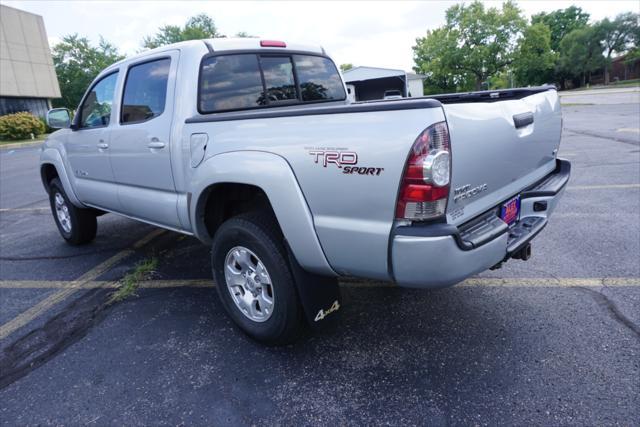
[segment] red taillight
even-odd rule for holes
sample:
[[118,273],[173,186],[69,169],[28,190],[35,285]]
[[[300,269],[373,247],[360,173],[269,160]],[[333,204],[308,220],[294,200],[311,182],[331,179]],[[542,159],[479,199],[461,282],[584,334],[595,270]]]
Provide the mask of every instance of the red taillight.
[[450,146],[448,130],[445,122],[439,122],[426,129],[418,136],[411,149],[400,187],[396,209],[396,219],[427,220],[436,218],[445,214],[450,182]]
[[263,47],[273,47],[286,48],[286,43],[282,41],[268,40],[261,40],[260,42],[260,46]]

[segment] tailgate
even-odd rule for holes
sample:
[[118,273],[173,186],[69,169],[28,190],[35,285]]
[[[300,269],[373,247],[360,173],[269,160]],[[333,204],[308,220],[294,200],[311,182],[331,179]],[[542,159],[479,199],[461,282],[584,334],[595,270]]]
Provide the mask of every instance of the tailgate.
[[489,102],[456,103],[443,105],[450,133],[452,157],[452,168],[451,189],[447,210],[448,222],[458,225],[496,206],[542,178],[555,169],[555,158],[560,141],[561,127],[561,113],[556,90],[547,90],[518,99],[512,99]]

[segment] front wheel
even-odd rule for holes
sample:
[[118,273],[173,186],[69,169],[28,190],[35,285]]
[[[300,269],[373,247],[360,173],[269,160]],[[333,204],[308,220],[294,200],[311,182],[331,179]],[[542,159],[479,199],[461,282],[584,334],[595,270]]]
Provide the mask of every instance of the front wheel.
[[247,334],[258,341],[271,345],[282,345],[294,342],[301,334],[304,324],[302,307],[299,301],[281,234],[274,219],[265,214],[251,213],[235,217],[222,224],[215,234],[212,247],[212,268],[220,299],[225,309],[234,322]]
[[79,208],[70,203],[62,185],[58,178],[54,178],[51,182],[49,188],[49,194],[50,204],[53,216],[58,229],[62,237],[71,245],[80,245],[90,242],[95,238],[97,230],[97,223],[96,216],[92,210]]

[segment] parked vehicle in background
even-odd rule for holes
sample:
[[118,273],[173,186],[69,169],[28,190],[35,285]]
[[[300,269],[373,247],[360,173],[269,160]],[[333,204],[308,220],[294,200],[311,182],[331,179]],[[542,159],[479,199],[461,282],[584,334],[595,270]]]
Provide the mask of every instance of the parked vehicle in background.
[[401,91],[397,90],[388,90],[384,92],[383,99],[387,100],[390,99],[399,99],[403,98]]
[[236,324],[251,337],[271,345],[295,341],[305,324],[316,326],[334,320],[341,306],[337,278],[344,275],[392,281],[401,286],[428,288],[448,286],[512,258],[529,259],[531,240],[542,230],[555,207],[569,178],[570,163],[556,158],[561,132],[560,104],[554,87],[545,87],[445,95],[392,102],[349,102],[338,69],[322,48],[258,39],[216,39],[184,42],[151,50],[107,67],[85,93],[72,123],[67,109],[49,111],[49,126],[63,128],[46,139],[41,156],[41,175],[60,234],[71,244],[89,243],[96,235],[96,215],[112,212],[195,237],[212,248],[212,270],[223,305]]

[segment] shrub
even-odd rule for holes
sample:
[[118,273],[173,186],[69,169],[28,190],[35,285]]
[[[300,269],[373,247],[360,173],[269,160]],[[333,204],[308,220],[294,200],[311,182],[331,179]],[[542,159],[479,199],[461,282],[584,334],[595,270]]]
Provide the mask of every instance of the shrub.
[[56,130],[50,127],[49,126],[44,118],[40,117],[39,118],[44,127],[44,133],[51,133]]
[[9,140],[18,140],[31,138],[31,135],[36,136],[45,132],[45,126],[39,117],[27,112],[19,112],[17,113],[0,116],[0,139]]

